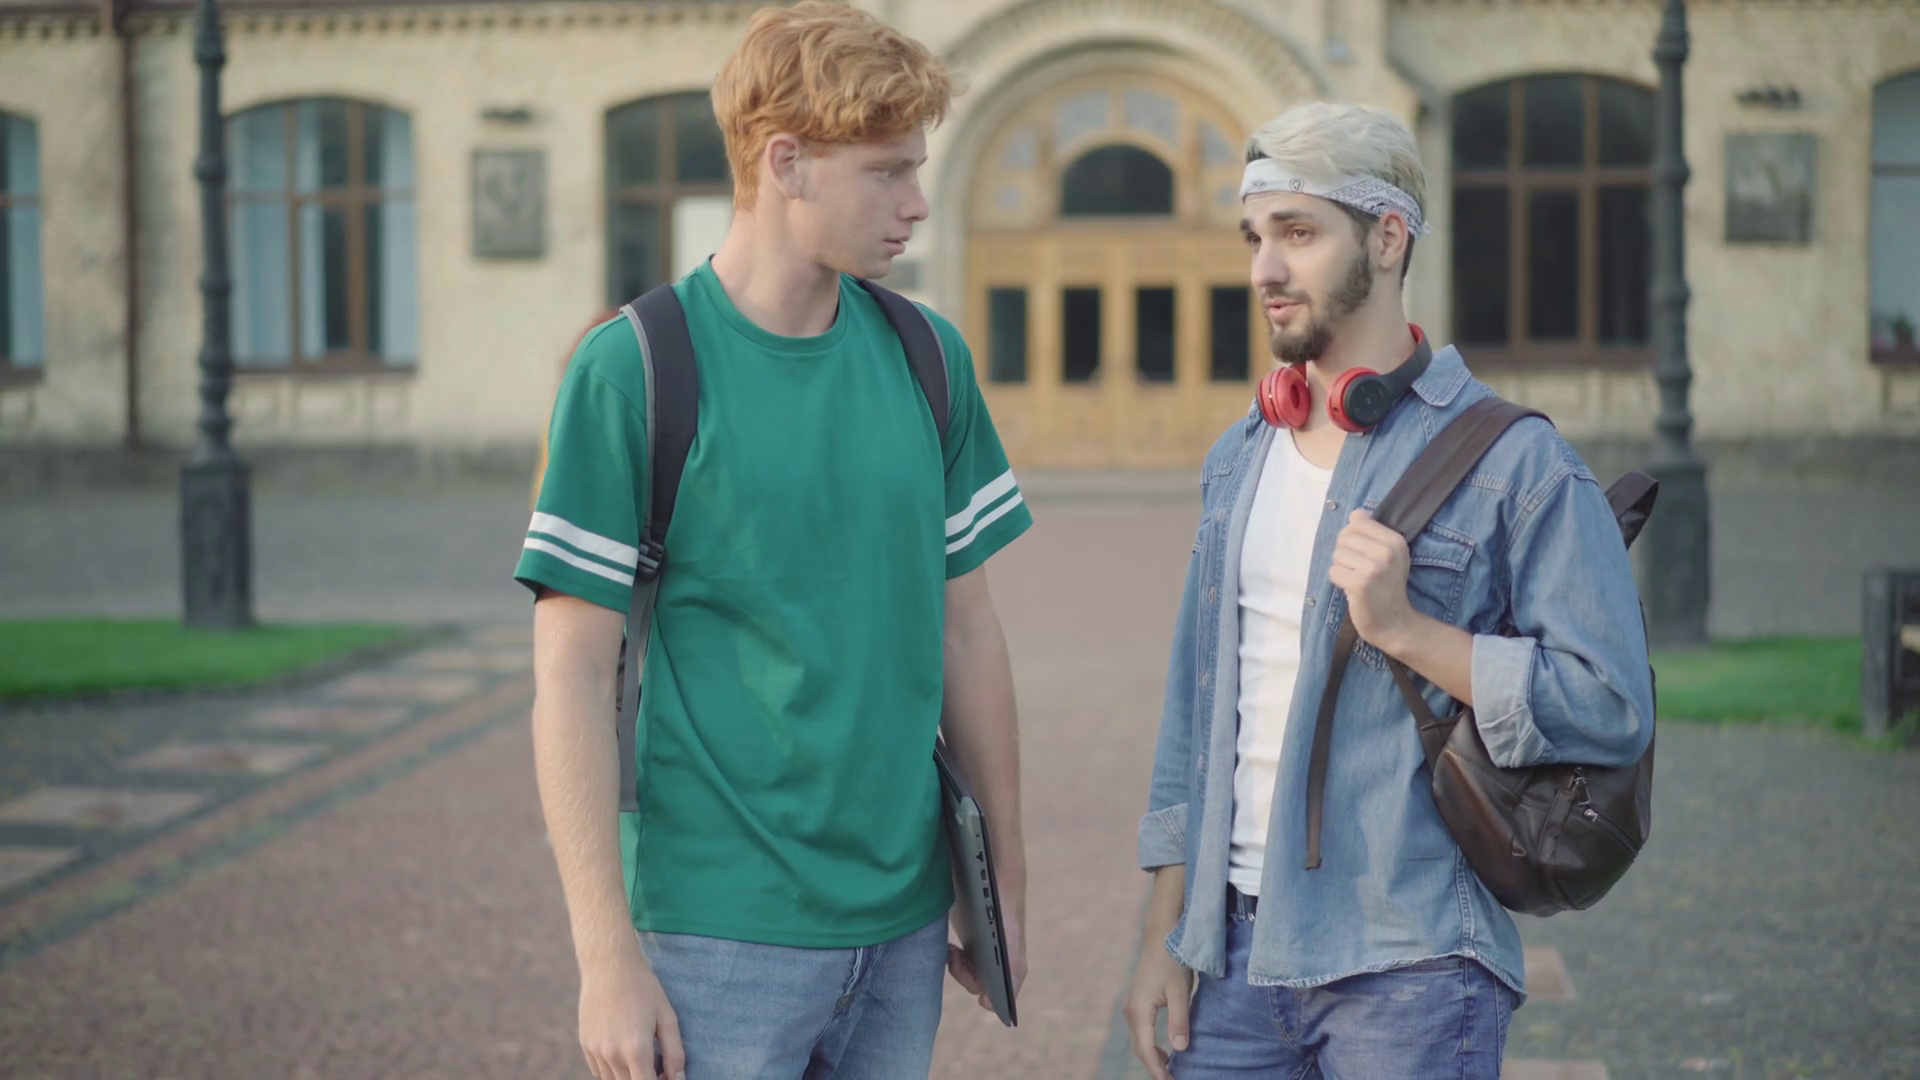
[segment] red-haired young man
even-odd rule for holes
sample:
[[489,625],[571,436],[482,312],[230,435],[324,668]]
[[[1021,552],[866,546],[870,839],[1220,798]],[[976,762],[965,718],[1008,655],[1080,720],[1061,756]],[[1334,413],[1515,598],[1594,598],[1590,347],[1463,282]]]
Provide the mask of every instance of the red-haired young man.
[[892,1080],[928,1075],[946,970],[977,994],[979,982],[947,945],[952,889],[932,750],[939,730],[989,817],[1016,981],[1025,970],[1021,931],[1025,870],[1019,818],[1017,729],[1009,663],[983,563],[1032,524],[955,328],[927,311],[946,357],[950,403],[944,444],[893,324],[857,279],[883,277],[929,210],[919,182],[928,129],[944,118],[952,93],[949,75],[927,49],[850,6],[809,2],[759,13],[711,91],[734,175],[736,216],[717,253],[674,285],[699,361],[698,430],[678,493],[642,683],[636,813],[616,823],[615,669],[638,556],[637,506],[649,483],[642,353],[631,327],[612,319],[582,340],[557,395],[544,478],[516,577],[535,591],[536,770],[581,970],[580,1041],[599,1080],[847,1077]]

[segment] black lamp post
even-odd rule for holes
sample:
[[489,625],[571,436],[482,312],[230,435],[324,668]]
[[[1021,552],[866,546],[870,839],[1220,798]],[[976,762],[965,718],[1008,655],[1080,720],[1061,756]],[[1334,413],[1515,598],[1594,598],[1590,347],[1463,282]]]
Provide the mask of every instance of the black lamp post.
[[193,54],[200,71],[200,150],[193,169],[202,193],[204,268],[200,284],[203,297],[203,343],[200,355],[200,439],[181,474],[181,534],[186,625],[195,627],[237,629],[252,625],[249,472],[228,441],[232,422],[226,407],[232,380],[229,310],[231,291],[229,271],[225,197],[226,170],[223,120],[220,105],[220,71],[225,61],[216,0],[198,0]]
[[1648,471],[1662,486],[1658,506],[1646,527],[1644,577],[1650,636],[1657,645],[1705,644],[1707,612],[1711,591],[1707,470],[1688,440],[1693,423],[1687,401],[1692,375],[1687,356],[1686,311],[1691,293],[1686,282],[1683,191],[1690,174],[1684,157],[1682,68],[1689,51],[1685,0],[1666,0],[1662,24],[1653,54],[1660,74],[1652,191],[1653,273],[1651,286],[1652,328],[1656,349],[1655,374],[1661,401],[1656,424],[1658,440]]

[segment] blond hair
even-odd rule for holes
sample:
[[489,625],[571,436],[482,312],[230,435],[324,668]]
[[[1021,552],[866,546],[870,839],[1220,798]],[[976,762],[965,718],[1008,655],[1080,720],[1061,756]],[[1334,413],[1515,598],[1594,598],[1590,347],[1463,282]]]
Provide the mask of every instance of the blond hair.
[[736,207],[750,207],[758,192],[758,160],[775,134],[788,132],[809,145],[884,141],[936,126],[946,117],[954,91],[953,78],[941,61],[924,46],[865,12],[844,3],[805,0],[792,6],[762,9],[751,19],[743,41],[718,71],[712,90],[715,117],[724,137],[733,175]]
[[1246,146],[1246,161],[1271,158],[1292,174],[1312,182],[1327,183],[1344,176],[1372,176],[1406,192],[1426,215],[1425,175],[1413,134],[1393,113],[1376,106],[1347,103],[1312,102],[1294,106],[1253,133]]

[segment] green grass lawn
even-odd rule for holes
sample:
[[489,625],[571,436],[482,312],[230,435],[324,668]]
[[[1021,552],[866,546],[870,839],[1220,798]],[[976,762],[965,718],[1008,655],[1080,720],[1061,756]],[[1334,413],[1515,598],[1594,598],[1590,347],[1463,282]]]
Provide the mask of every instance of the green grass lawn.
[[[0,620],[0,700],[123,689],[187,689],[244,685],[289,673],[405,634],[404,627],[357,624],[265,627],[243,632],[188,630],[173,620]],[[1789,722],[1856,731],[1860,728],[1860,643],[1856,638],[1814,639],[1789,638],[1721,642],[1699,651],[1655,652],[1661,718],[1671,720]]]
[[1662,719],[1718,721],[1767,721],[1794,722],[1848,731],[1860,730],[1861,644],[1857,638],[1782,638],[1720,642],[1700,651],[1655,652],[1659,713]]
[[406,633],[405,627],[376,625],[274,625],[238,632],[186,629],[176,621],[120,619],[37,619],[0,622],[0,700],[132,689],[193,689],[238,686],[293,672]]

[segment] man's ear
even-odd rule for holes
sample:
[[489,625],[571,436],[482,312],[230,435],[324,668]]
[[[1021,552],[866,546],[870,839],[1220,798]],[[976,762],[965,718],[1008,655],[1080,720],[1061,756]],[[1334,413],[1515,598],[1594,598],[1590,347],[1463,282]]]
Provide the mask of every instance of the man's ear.
[[1404,219],[1398,213],[1389,213],[1380,218],[1375,239],[1374,252],[1377,260],[1375,268],[1381,271],[1398,270],[1406,256],[1411,239],[1411,234]]
[[788,199],[797,199],[804,195],[805,186],[804,149],[799,139],[789,133],[779,133],[770,138],[763,156],[772,183]]

